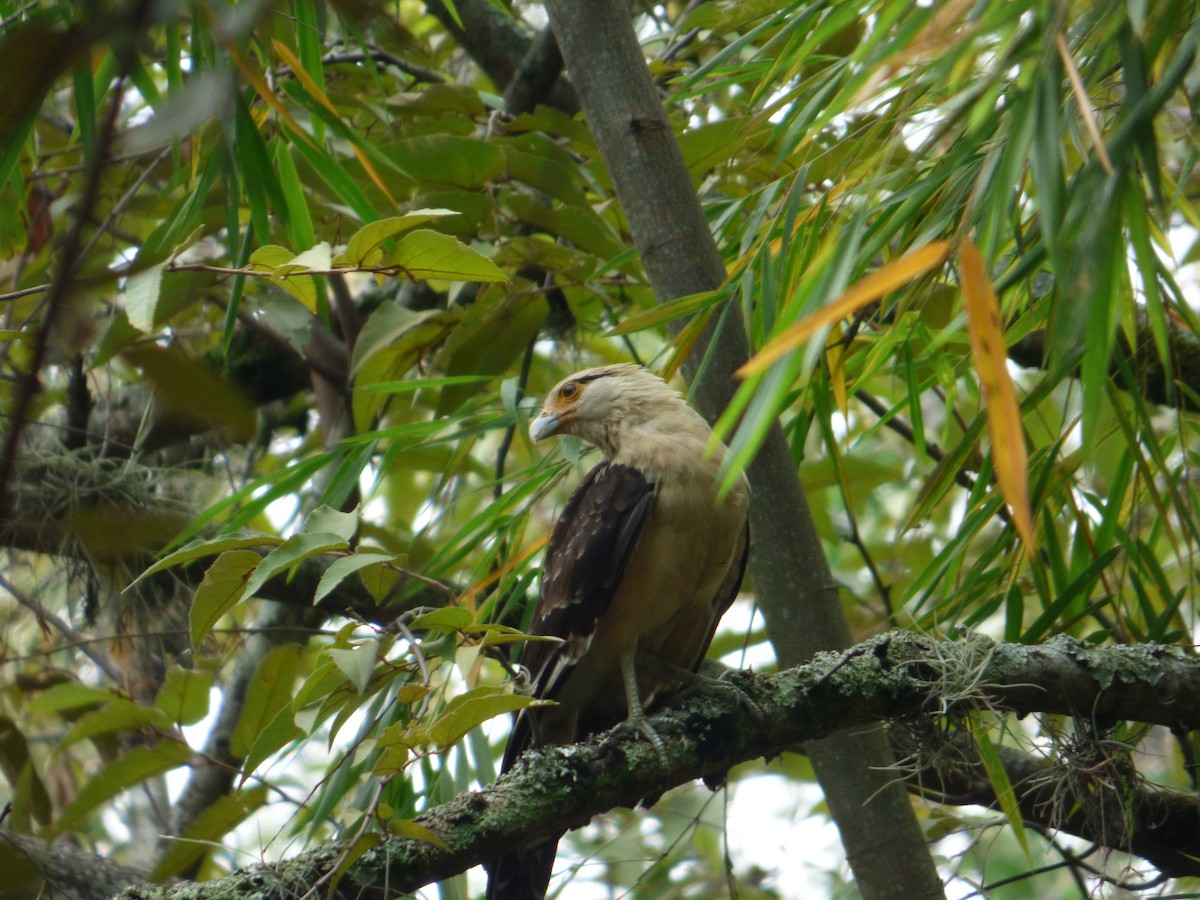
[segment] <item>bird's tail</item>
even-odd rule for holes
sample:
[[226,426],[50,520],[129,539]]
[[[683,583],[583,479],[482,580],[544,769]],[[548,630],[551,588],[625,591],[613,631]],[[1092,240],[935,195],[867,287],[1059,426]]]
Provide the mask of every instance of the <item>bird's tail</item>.
[[489,867],[489,877],[486,900],[544,900],[548,887],[557,851],[558,838],[553,838],[546,841],[508,853],[494,861]]

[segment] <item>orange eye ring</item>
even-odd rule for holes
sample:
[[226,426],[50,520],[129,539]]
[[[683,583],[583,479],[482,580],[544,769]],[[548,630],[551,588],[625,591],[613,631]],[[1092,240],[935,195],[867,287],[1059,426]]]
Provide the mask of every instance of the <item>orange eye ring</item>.
[[575,382],[571,382],[561,387],[559,394],[561,398],[568,400],[573,399],[579,392],[579,385]]

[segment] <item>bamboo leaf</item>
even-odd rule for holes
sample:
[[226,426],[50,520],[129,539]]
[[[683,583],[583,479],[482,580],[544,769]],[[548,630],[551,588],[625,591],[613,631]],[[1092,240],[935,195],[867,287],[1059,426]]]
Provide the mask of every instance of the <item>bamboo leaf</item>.
[[1032,860],[1027,834],[1024,827],[1024,822],[1016,795],[1002,762],[998,749],[983,726],[977,726],[972,729],[980,755],[981,760],[987,773],[998,803],[1027,859]]
[[197,815],[191,825],[180,835],[173,839],[167,849],[161,855],[148,877],[149,882],[160,882],[181,873],[194,865],[214,848],[221,839],[267,802],[269,789],[262,784],[253,787],[237,790],[216,800]]
[[779,359],[798,348],[819,331],[832,325],[871,303],[942,265],[948,256],[950,245],[943,241],[934,241],[907,253],[852,285],[836,299],[777,335],[736,372],[739,377],[744,378],[763,372]]
[[984,392],[997,481],[1012,513],[1014,524],[1029,554],[1033,554],[1035,548],[1028,482],[1028,464],[1023,423],[1007,364],[1006,344],[997,300],[990,281],[985,274],[982,256],[972,243],[967,242],[959,249],[960,279],[965,301],[974,362]]

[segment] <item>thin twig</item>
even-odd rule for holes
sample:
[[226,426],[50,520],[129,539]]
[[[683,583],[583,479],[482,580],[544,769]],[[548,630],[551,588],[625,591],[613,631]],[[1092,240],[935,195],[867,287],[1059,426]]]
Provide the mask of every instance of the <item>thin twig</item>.
[[71,645],[81,652],[97,665],[106,676],[116,684],[122,684],[124,680],[120,672],[113,667],[108,661],[90,646],[91,641],[80,634],[68,623],[51,611],[46,609],[37,601],[23,592],[0,574],[0,585],[20,604],[32,612],[43,623],[47,622],[66,637]]

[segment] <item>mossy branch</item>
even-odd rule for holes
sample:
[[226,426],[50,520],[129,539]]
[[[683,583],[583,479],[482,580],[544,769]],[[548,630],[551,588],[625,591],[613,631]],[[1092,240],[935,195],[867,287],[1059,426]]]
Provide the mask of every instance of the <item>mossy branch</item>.
[[[356,858],[337,882],[334,896],[383,898],[466,870],[517,844],[526,844],[583,824],[607,810],[651,802],[668,789],[698,779],[717,785],[734,765],[761,757],[770,758],[841,729],[888,721],[965,716],[982,709],[1066,715],[1095,722],[1102,728],[1122,719],[1186,730],[1200,726],[1200,660],[1183,656],[1176,648],[1155,645],[1093,647],[1062,638],[1039,646],[1004,644],[976,637],[957,642],[938,641],[894,631],[840,653],[823,654],[810,664],[772,675],[734,674],[724,686],[687,690],[653,720],[667,744],[666,765],[635,733],[620,727],[580,744],[528,752],[511,772],[483,790],[465,793],[416,819],[438,836],[443,845],[402,838],[386,839]],[[346,846],[334,841],[279,864],[255,866],[210,883],[128,889],[124,900],[221,898],[253,890],[298,897],[345,856]],[[1155,815],[1131,819],[1137,827],[1117,849],[1138,853],[1166,873],[1200,875],[1200,808],[1194,802],[1166,803],[1167,792],[1142,789]],[[1048,809],[1045,824],[1097,839],[1084,816],[1051,821]],[[990,803],[985,782],[976,801]]]

